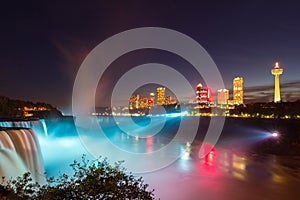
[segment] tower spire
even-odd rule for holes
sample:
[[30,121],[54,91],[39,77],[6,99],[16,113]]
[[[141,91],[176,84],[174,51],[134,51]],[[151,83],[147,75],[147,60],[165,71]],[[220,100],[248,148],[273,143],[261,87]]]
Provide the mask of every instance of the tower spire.
[[280,81],[279,76],[283,73],[283,69],[279,67],[279,62],[276,62],[274,67],[271,71],[272,75],[274,75],[275,82],[274,85],[274,102],[279,102],[281,101],[280,92]]

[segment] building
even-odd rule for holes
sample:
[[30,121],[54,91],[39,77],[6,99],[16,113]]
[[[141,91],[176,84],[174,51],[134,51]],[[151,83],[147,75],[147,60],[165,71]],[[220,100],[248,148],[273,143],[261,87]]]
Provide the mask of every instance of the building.
[[144,109],[145,108],[149,108],[150,105],[149,104],[148,98],[144,98],[146,97],[142,98],[141,98],[139,102],[139,108]]
[[283,73],[283,69],[281,68],[280,67],[278,62],[276,62],[274,67],[271,71],[272,75],[274,75],[275,82],[274,83],[274,102],[279,102],[281,101],[280,90],[280,81],[279,76]]
[[211,89],[207,88],[203,88],[202,84],[199,83],[196,87],[196,93],[197,103],[200,104],[207,104],[212,102],[212,94]]
[[149,106],[154,106],[155,98],[155,94],[154,93],[150,93],[150,99],[148,101]]
[[229,90],[225,89],[221,89],[216,92],[218,92],[217,95],[217,103],[220,105],[226,105],[228,104],[229,96]]
[[177,100],[172,98],[172,96],[167,96],[165,100],[165,105],[168,105],[177,104]]
[[158,88],[157,89],[157,105],[164,105],[165,97],[165,88],[164,87],[160,87]]
[[196,87],[196,100],[199,105],[201,102],[201,94],[200,94],[203,87],[201,83],[199,83]]
[[140,97],[137,93],[136,95],[132,95],[129,102],[129,108],[132,109],[138,109],[140,106]]
[[167,96],[165,99],[165,105],[167,105],[171,104],[172,98],[171,96]]
[[233,79],[233,102],[235,105],[239,105],[245,103],[243,102],[244,94],[244,85],[243,78],[241,77],[237,77]]

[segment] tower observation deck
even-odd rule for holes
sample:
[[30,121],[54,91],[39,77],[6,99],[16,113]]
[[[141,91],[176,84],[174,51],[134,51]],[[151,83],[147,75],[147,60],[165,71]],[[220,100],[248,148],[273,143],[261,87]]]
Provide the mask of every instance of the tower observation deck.
[[283,69],[281,68],[280,67],[278,62],[276,62],[274,67],[271,71],[272,75],[274,75],[275,80],[274,87],[274,102],[279,102],[281,101],[280,92],[280,81],[279,76],[283,73]]

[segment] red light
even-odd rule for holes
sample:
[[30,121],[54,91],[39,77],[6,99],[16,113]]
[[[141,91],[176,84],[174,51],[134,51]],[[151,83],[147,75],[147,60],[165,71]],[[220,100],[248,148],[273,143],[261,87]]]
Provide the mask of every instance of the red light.
[[212,148],[210,152],[210,154],[215,154],[216,152],[216,148]]
[[146,141],[147,145],[146,146],[146,152],[148,153],[152,153],[153,149],[153,140],[152,136],[147,136]]
[[197,92],[198,100],[202,103],[207,103],[212,102],[212,95],[211,88],[200,88]]
[[212,148],[210,152],[206,155],[205,159],[205,163],[210,166],[213,166],[214,165],[214,161],[216,156],[216,149],[214,148]]
[[153,102],[150,98],[148,101],[148,104],[152,104]]

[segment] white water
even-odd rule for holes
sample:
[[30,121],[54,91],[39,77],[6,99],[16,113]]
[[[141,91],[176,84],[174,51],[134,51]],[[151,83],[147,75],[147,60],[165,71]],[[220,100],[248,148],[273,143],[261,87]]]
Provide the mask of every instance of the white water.
[[30,129],[5,129],[0,131],[0,156],[1,160],[0,165],[0,177],[6,177],[6,179],[14,178],[18,176],[22,176],[26,172],[30,172],[33,180],[38,182],[42,184],[45,180],[43,160],[38,140],[34,132]]
[[25,173],[29,171],[20,157],[16,152],[16,151],[4,148],[0,148],[0,162],[1,160],[0,167],[0,177],[6,177],[4,178],[8,180],[8,179],[13,178],[18,176],[22,176]]
[[39,135],[43,135],[48,136],[48,132],[46,123],[44,119],[39,119],[41,120],[25,121],[0,121],[0,127],[9,128],[31,128],[35,133]]
[[40,120],[40,121],[42,125],[44,134],[46,135],[44,136],[48,136],[48,132],[45,120],[43,119]]

